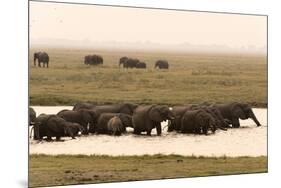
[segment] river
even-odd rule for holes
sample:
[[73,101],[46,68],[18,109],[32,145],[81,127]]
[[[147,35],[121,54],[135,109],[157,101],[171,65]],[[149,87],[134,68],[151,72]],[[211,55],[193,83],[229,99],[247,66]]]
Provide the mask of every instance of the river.
[[[226,131],[218,130],[215,134],[211,134],[207,136],[203,135],[190,135],[175,133],[167,133],[166,121],[162,123],[162,127],[165,127],[162,136],[156,136],[156,131],[152,130],[152,136],[139,136],[131,134],[132,129],[128,128],[128,133],[122,136],[96,135],[82,136],[75,139],[63,138],[64,142],[50,142],[42,141],[40,142],[30,139],[29,143],[30,145],[29,149],[31,154],[49,154],[53,155],[62,154],[109,155],[116,156],[123,155],[166,154],[175,154],[187,156],[193,155],[198,156],[267,156],[267,109],[255,108],[253,110],[262,126],[258,128],[252,120],[240,120],[241,128],[237,129],[229,129]],[[32,106],[38,115],[42,113],[51,114],[55,114],[61,110],[66,109],[72,109],[72,106]]]

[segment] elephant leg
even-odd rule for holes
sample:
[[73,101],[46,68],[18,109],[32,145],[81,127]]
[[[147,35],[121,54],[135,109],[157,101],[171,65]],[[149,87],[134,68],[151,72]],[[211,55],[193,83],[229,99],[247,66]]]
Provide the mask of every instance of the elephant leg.
[[160,136],[162,132],[161,124],[160,123],[156,125],[156,127],[157,135]]
[[82,135],[83,134],[84,135],[88,135],[89,133],[88,126],[87,122],[86,125],[84,122],[83,127]]
[[151,136],[151,133],[152,129],[148,130],[147,131],[147,136]]
[[38,66],[41,67],[41,63],[38,59]]
[[238,118],[233,118],[232,123],[232,127],[235,128],[239,128],[240,127],[240,123]]
[[140,132],[139,130],[135,128],[133,132],[133,134],[140,135],[141,134],[141,130]]
[[195,128],[195,131],[193,131],[197,134],[201,134],[201,128]]
[[208,135],[208,129],[205,125],[204,127],[202,127],[203,134]]
[[91,125],[90,123],[89,130],[88,129],[87,125],[85,131],[86,132],[91,133],[95,133],[96,131],[94,125]]
[[52,137],[48,136],[47,135],[47,139],[45,139],[49,142],[52,141]]
[[46,65],[48,69],[48,61],[46,64]]

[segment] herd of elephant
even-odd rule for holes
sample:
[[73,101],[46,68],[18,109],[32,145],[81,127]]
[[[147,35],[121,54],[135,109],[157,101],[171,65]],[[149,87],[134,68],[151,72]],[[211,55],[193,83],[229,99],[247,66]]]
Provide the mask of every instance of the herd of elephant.
[[[121,57],[119,60],[119,66],[120,68],[122,64],[124,68],[129,68],[146,69],[147,67],[146,63],[139,60],[140,59],[125,57]],[[49,55],[45,52],[35,52],[34,55],[34,66],[36,66],[36,59],[38,62],[38,66],[41,67],[41,63],[43,63],[43,67],[45,67],[45,64],[48,69],[49,65]],[[99,65],[103,64],[103,57],[99,55],[86,55],[84,58],[84,64],[89,65]],[[154,69],[155,68],[164,69],[168,69],[169,67],[168,61],[164,60],[157,60],[155,63]]]
[[243,103],[234,102],[225,104],[207,104],[205,103],[197,105],[185,105],[169,107],[165,105],[140,105],[129,103],[106,105],[95,105],[91,103],[77,103],[72,110],[63,110],[55,114],[48,115],[43,113],[36,117],[36,113],[33,108],[29,108],[29,123],[32,127],[34,140],[41,140],[46,137],[47,141],[51,141],[54,136],[58,142],[61,137],[72,137],[73,139],[80,134],[86,135],[93,134],[97,134],[120,135],[126,132],[127,127],[133,128],[133,134],[140,135],[144,133],[151,136],[151,131],[156,128],[157,135],[160,136],[162,131],[161,122],[168,120],[168,132],[174,131],[179,133],[198,134],[204,134],[215,133],[217,129],[227,131],[228,128],[240,128],[239,118],[243,120],[250,118],[255,122],[257,126],[261,126],[254,113],[250,105]]

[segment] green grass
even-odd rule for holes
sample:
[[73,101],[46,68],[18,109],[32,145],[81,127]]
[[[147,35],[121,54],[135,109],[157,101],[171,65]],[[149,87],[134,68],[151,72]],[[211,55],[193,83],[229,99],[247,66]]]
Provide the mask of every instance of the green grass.
[[[31,49],[30,54],[30,99],[31,105],[72,105],[77,102],[88,101],[99,103],[132,102],[150,104],[150,103],[169,104],[200,103],[205,101],[210,102],[225,102],[238,101],[251,103],[255,106],[267,106],[267,66],[266,57],[260,56],[221,54],[182,54],[158,52],[121,52],[106,50],[53,49],[44,49],[49,53],[50,59],[50,68],[46,69],[34,67],[32,55],[35,49]],[[119,58],[125,55],[131,57],[135,57],[147,63],[148,69],[144,70],[129,69],[129,70],[119,69],[118,64]],[[104,65],[95,67],[87,66],[83,64],[84,55],[94,53],[102,55],[104,59]],[[168,59],[170,66],[170,70],[153,70],[154,62],[158,59]]]
[[251,173],[263,173],[267,172],[267,157],[238,157],[234,158],[228,157],[195,157],[193,156],[187,157],[176,155],[155,155],[133,156],[122,156],[118,157],[104,156],[66,155],[51,156],[47,155],[30,155],[29,182],[29,187],[44,186],[78,184],[127,181],[157,179],[201,176],[220,175]]

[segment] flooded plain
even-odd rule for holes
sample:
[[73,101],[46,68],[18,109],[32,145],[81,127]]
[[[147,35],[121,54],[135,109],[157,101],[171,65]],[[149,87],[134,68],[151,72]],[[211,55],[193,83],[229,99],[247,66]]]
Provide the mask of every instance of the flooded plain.
[[[133,129],[127,128],[128,133],[121,136],[95,135],[83,136],[72,139],[67,137],[63,138],[64,142],[50,142],[42,141],[40,142],[30,139],[30,145],[29,149],[31,154],[49,154],[53,155],[62,154],[74,154],[97,155],[108,155],[117,156],[121,155],[168,154],[175,154],[187,156],[193,155],[198,156],[267,156],[267,109],[255,108],[254,112],[262,125],[261,127],[257,127],[251,119],[245,120],[240,120],[241,128],[237,129],[229,129],[226,131],[219,130],[215,134],[211,134],[207,136],[203,135],[198,135],[174,133],[167,133],[167,122],[163,122],[162,125],[163,131],[162,136],[156,136],[156,130],[152,130],[152,136],[138,136],[131,133]],[[72,106],[32,106],[38,115],[42,113],[51,114],[55,114],[61,110],[66,109],[72,109]]]

